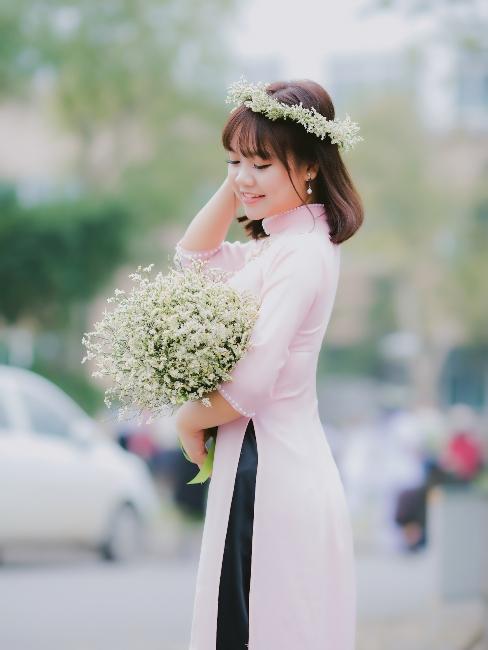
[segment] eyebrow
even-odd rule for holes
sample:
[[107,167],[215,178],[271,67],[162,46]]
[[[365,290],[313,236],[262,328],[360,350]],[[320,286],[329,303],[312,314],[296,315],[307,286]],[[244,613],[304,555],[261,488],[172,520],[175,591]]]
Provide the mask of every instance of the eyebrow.
[[[252,158],[260,158],[264,160],[270,159],[271,157],[272,156],[267,156],[263,157],[258,154],[253,154],[255,155],[247,156],[243,156],[247,158],[249,157]],[[228,149],[224,149],[228,152],[230,152],[235,154],[238,152],[234,151],[230,146]]]

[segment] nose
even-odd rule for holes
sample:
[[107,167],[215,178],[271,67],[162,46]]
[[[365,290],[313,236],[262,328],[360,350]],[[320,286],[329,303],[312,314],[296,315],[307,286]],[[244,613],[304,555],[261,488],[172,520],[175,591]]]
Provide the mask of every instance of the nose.
[[252,187],[254,184],[254,179],[252,174],[250,170],[243,165],[241,165],[237,171],[235,178],[239,186],[244,187]]

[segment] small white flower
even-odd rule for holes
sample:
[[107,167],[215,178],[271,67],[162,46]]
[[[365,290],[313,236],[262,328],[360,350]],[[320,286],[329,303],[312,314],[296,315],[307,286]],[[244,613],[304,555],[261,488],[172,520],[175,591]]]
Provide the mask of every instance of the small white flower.
[[[207,407],[211,403],[204,397],[229,377],[229,372],[248,349],[251,330],[258,315],[259,305],[253,295],[235,290],[224,281],[225,273],[214,269],[206,269],[204,263],[198,260],[192,266],[180,271],[173,269],[166,275],[159,273],[151,280],[132,273],[134,285],[128,293],[115,290],[116,297],[106,301],[117,303],[112,311],[104,310],[102,321],[95,323],[93,332],[85,332],[82,341],[88,351],[82,362],[93,358],[98,369],[91,375],[108,378],[110,385],[105,392],[105,404],[110,408],[114,397],[120,403],[119,418],[146,410],[152,418],[174,412],[174,408],[190,400],[201,400]],[[152,264],[143,271],[151,270]]]
[[347,114],[344,120],[329,120],[314,108],[308,109],[303,107],[302,103],[290,105],[277,101],[265,90],[271,84],[260,82],[256,84],[248,83],[242,74],[239,81],[229,84],[228,93],[225,103],[233,103],[237,105],[231,109],[231,113],[240,105],[244,105],[253,111],[261,113],[273,121],[280,119],[290,119],[299,123],[309,132],[323,140],[328,135],[332,143],[336,144],[342,149],[347,150],[352,149],[355,144],[364,140],[359,134],[360,126],[351,120]]

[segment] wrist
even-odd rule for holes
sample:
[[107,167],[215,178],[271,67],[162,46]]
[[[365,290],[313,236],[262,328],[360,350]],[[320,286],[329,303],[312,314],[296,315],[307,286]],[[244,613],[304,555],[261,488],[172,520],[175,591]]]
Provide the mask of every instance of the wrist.
[[227,176],[224,181],[221,187],[224,189],[229,196],[233,196],[232,197],[234,208],[234,216],[236,212],[238,205],[238,197],[235,191],[234,190],[232,185],[228,176]]
[[179,409],[176,415],[175,424],[177,431],[180,436],[190,436],[196,429],[191,421],[190,415],[188,411],[188,403],[184,403]]

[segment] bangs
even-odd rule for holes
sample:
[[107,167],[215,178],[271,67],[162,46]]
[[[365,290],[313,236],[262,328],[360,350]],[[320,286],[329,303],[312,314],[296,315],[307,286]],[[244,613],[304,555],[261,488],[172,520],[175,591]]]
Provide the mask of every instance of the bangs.
[[239,107],[230,118],[222,134],[222,143],[225,149],[234,153],[241,152],[244,157],[249,158],[257,156],[264,159],[269,159],[275,153],[271,143],[272,136],[269,132],[269,120],[258,114],[241,107]]

